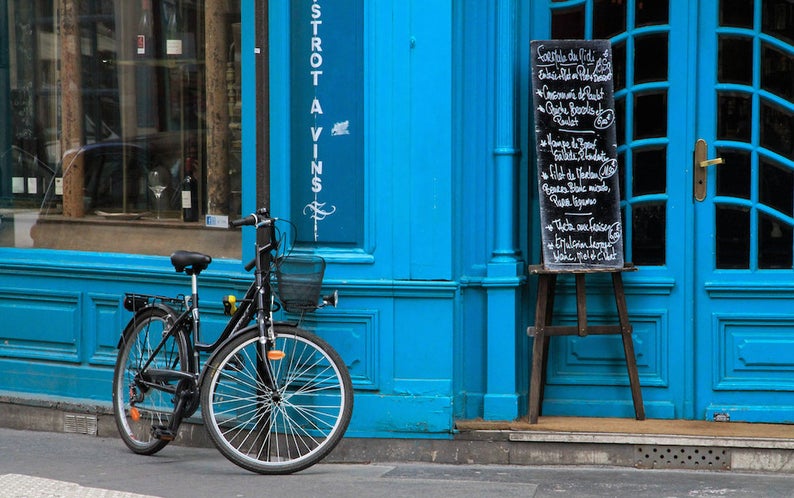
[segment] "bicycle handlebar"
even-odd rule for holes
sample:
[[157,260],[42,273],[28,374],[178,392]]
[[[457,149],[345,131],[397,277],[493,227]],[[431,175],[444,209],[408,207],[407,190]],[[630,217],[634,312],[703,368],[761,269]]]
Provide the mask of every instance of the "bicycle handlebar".
[[245,226],[250,226],[254,225],[259,226],[270,226],[275,220],[269,216],[268,208],[260,208],[255,213],[243,218],[231,221],[230,226],[234,228]]

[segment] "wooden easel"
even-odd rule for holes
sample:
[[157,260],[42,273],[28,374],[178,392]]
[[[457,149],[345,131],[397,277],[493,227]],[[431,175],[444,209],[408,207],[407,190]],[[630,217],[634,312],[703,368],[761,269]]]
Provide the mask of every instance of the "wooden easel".
[[[636,267],[627,263],[623,268],[587,269],[575,270],[564,272],[546,269],[543,265],[531,265],[528,272],[539,276],[535,326],[528,328],[528,335],[534,336],[530,389],[529,416],[531,425],[537,423],[543,397],[548,356],[549,336],[579,335],[581,337],[592,335],[620,334],[622,337],[635,413],[637,420],[645,420],[645,415],[632,339],[632,327],[629,322],[621,273],[628,271],[635,271]],[[611,273],[612,280],[619,321],[619,325],[604,325],[596,326],[587,324],[585,280],[585,275],[594,273]],[[557,276],[562,273],[573,274],[575,278],[577,310],[577,326],[552,326],[553,305]]]

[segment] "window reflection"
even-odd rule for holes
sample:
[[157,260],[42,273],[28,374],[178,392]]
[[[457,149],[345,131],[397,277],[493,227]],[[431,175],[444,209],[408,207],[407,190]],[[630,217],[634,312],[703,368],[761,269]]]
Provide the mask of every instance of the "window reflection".
[[[56,239],[49,239],[45,246],[99,250],[76,241],[82,237],[71,220],[83,220],[81,227],[124,221],[131,227],[182,224],[186,217],[182,182],[189,174],[198,186],[187,194],[197,197],[200,214],[226,215],[239,213],[240,183],[239,168],[240,0],[207,3],[188,0],[80,1],[74,0],[2,1],[7,33],[9,89],[0,98],[8,98],[12,113],[0,116],[0,129],[7,131],[8,143],[0,139],[0,205],[5,226],[12,226],[18,210],[34,210],[38,236],[49,232],[42,226],[68,225]],[[141,247],[117,247],[126,252],[164,253],[168,250],[153,248],[150,240],[131,240]],[[75,16],[62,15],[57,9],[62,5],[74,10]],[[13,238],[0,240],[1,245],[20,245]],[[63,46],[78,46],[78,51],[63,50]],[[90,236],[101,239],[101,229]]]

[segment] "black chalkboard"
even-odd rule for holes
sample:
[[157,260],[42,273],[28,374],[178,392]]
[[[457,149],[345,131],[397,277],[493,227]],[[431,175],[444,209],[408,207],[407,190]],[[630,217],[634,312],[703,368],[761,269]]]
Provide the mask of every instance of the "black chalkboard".
[[532,87],[537,157],[537,170],[544,266],[551,270],[570,271],[593,268],[621,268],[624,264],[615,124],[611,48],[608,40],[549,40],[531,42]]

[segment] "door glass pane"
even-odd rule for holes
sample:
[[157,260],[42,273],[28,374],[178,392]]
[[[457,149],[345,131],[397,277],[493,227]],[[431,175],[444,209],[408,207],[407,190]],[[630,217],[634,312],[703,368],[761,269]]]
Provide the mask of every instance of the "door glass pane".
[[613,65],[613,79],[614,91],[616,92],[626,88],[626,47],[625,42],[617,42],[612,45]]
[[644,265],[665,265],[666,229],[666,214],[665,205],[660,203],[634,205],[632,216],[632,259],[635,264]]
[[785,157],[794,160],[794,115],[791,113],[772,104],[762,101],[761,106],[760,145]]
[[662,148],[651,148],[653,149],[635,150],[633,154],[633,183],[632,194],[636,196],[650,194],[664,193],[666,190],[666,149]]
[[634,139],[661,137],[665,137],[667,133],[667,102],[666,93],[649,93],[636,95],[634,102]]
[[618,145],[623,145],[626,141],[626,123],[624,117],[626,114],[625,96],[620,98],[616,98],[614,103],[616,115],[615,123],[616,127],[616,139]]
[[552,38],[557,39],[580,39],[584,38],[585,29],[585,24],[584,5],[576,8],[552,12],[552,23],[551,30]]
[[784,168],[770,161],[762,160],[759,169],[759,198],[760,202],[789,216],[794,216],[794,171]]
[[750,260],[750,216],[749,209],[742,207],[716,205],[716,263],[718,269],[748,269]]
[[752,103],[750,95],[740,94],[733,94],[721,92],[718,97],[718,114],[717,118],[718,128],[718,139],[733,140],[749,142],[751,137],[751,130],[750,126],[752,115]]
[[662,81],[666,81],[668,72],[667,37],[666,33],[637,37],[635,40],[635,52],[634,83],[638,84],[646,82]]
[[759,241],[759,268],[766,269],[792,269],[792,227],[781,221],[775,219],[764,214],[760,214],[758,239]]
[[748,28],[753,28],[753,2],[746,0],[723,0],[720,2],[719,16],[721,26],[726,26]]
[[750,153],[745,151],[726,149],[717,149],[717,155],[725,160],[724,164],[716,166],[717,185],[716,190],[717,196],[726,196],[746,199],[750,199],[751,193],[751,174]]
[[593,30],[594,38],[599,39],[607,39],[626,31],[626,2],[616,2],[613,0],[595,0],[593,7]]
[[718,44],[719,58],[718,80],[722,83],[734,83],[748,85],[752,85],[753,77],[753,44],[752,39],[744,37],[726,36],[720,36]]
[[636,8],[636,26],[638,27],[650,25],[667,24],[669,17],[669,0],[659,0],[645,1],[639,0],[635,2]]
[[762,44],[762,56],[761,87],[782,98],[789,100],[794,100],[794,57],[783,52],[767,44]]
[[794,3],[788,0],[764,0],[762,4],[762,22],[763,32],[772,35],[789,44],[794,44]]

